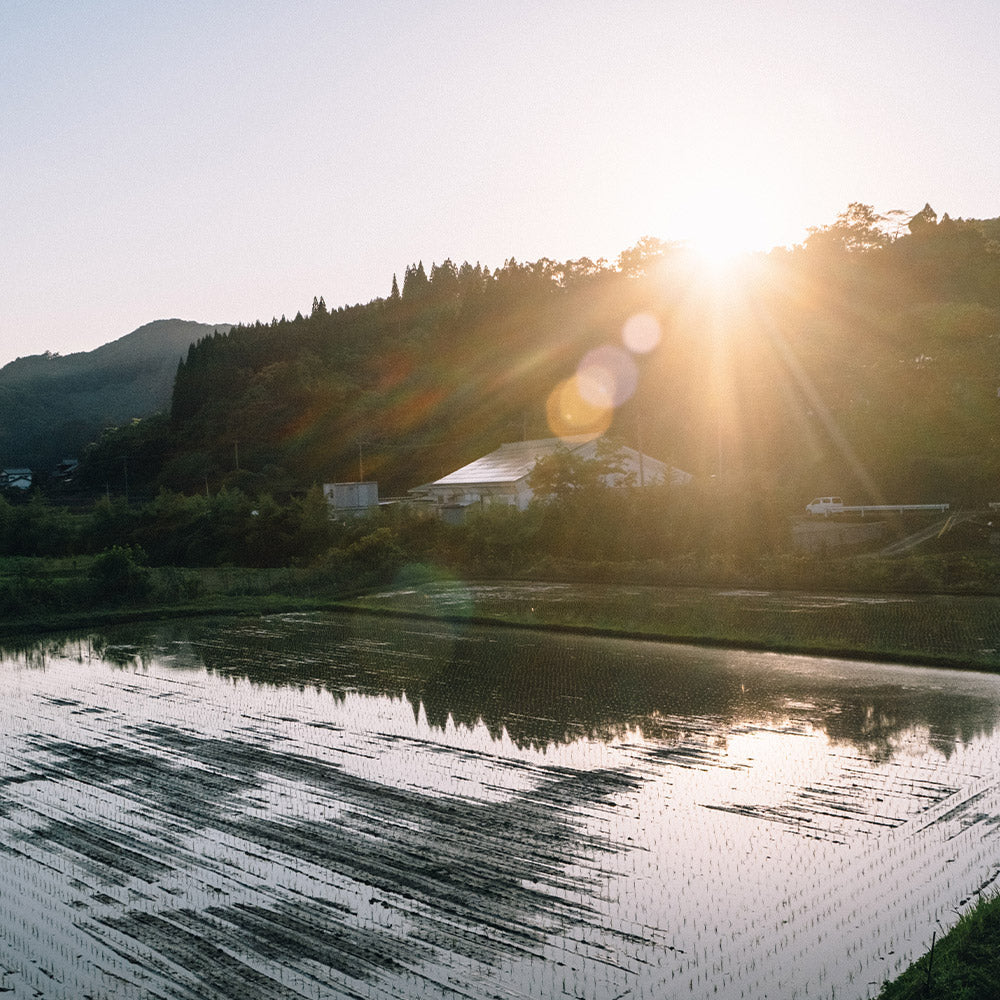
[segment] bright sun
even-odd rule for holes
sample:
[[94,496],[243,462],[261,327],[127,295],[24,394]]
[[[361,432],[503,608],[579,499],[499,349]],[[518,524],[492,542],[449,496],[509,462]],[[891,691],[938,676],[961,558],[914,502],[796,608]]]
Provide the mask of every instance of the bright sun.
[[738,259],[760,248],[759,231],[751,218],[736,212],[726,212],[722,206],[717,206],[714,211],[704,213],[697,221],[687,242],[702,265],[709,271],[729,271]]
[[725,179],[715,178],[715,183],[706,180],[704,186],[689,191],[689,197],[669,207],[665,231],[678,233],[707,272],[728,272],[737,261],[754,252],[769,249],[768,239],[780,214],[768,200],[769,192],[753,191]]
[[711,272],[728,271],[743,254],[749,252],[750,248],[731,233],[708,230],[690,239],[689,243],[700,265]]

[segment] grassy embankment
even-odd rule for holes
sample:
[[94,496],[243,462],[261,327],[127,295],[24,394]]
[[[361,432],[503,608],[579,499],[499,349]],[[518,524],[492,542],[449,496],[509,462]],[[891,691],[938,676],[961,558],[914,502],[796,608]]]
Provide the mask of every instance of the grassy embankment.
[[807,652],[1000,671],[1000,598],[973,594],[876,594],[812,593],[719,586],[688,587],[621,583],[514,581],[501,583],[466,581],[426,567],[411,565],[396,573],[392,583],[373,589],[363,572],[336,575],[303,568],[267,569],[232,568],[190,569],[135,567],[127,558],[116,560],[86,559],[0,559],[0,635],[99,625],[123,620],[204,614],[263,614],[294,610],[347,608],[376,614],[406,615],[793,652]]
[[556,629],[736,647],[866,658],[995,671],[1000,669],[1000,600],[991,596],[898,594],[857,595],[609,584],[434,582],[396,586],[343,601],[346,606],[365,611]]
[[933,944],[933,948],[895,980],[885,985],[878,996],[880,1000],[995,1000],[1000,994],[1000,895],[981,897],[950,932]]
[[0,560],[0,634],[19,634],[92,627],[128,621],[192,615],[235,614],[261,614],[312,608],[329,599],[304,570],[232,568],[193,569],[128,567],[131,571],[109,580],[98,572],[95,557],[59,558],[10,557]]

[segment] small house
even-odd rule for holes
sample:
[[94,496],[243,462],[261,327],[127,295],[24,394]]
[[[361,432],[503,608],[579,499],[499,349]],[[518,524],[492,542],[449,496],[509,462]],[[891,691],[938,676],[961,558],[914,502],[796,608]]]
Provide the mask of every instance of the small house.
[[32,470],[28,468],[5,468],[0,473],[0,488],[11,490],[27,491],[31,488],[33,481],[33,477]]
[[377,482],[367,481],[363,482],[330,483],[323,486],[323,491],[333,517],[338,518],[361,516],[377,508],[379,503]]
[[[408,492],[415,500],[433,503],[446,521],[460,522],[466,509],[474,505],[501,504],[525,510],[534,497],[528,479],[538,461],[565,449],[584,459],[594,459],[598,453],[598,440],[587,437],[575,438],[551,438],[507,443],[490,453],[433,482],[412,489]],[[627,484],[636,486],[679,485],[691,481],[691,475],[626,446],[615,446],[613,454],[623,470],[623,474],[612,477],[608,485],[615,487]]]
[[74,478],[79,466],[79,462],[77,459],[65,458],[56,466],[51,475],[55,480],[68,483]]

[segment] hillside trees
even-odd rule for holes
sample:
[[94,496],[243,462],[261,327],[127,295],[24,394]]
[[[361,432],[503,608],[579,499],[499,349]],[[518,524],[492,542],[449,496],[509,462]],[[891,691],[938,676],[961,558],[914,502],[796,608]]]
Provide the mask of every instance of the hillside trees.
[[155,414],[145,419],[134,419],[126,424],[105,430],[96,442],[91,443],[84,453],[78,476],[80,485],[97,493],[103,492],[124,495],[150,495],[170,448],[170,424],[164,414]]
[[222,489],[286,499],[322,482],[358,479],[360,447],[365,478],[378,479],[383,497],[432,480],[512,439],[551,436],[546,416],[547,397],[592,348],[622,347],[622,326],[634,314],[646,314],[659,329],[658,344],[634,358],[636,389],[612,413],[611,431],[705,480],[763,490],[777,483],[790,495],[832,491],[868,499],[948,500],[937,494],[954,464],[977,469],[972,494],[985,494],[995,467],[996,392],[1000,375],[993,344],[1000,333],[1000,255],[996,251],[997,227],[920,212],[914,226],[893,225],[872,207],[853,202],[831,225],[815,227],[803,247],[758,257],[748,278],[721,287],[704,282],[691,255],[681,247],[646,236],[621,254],[615,266],[591,259],[508,261],[494,270],[469,261],[408,265],[396,294],[361,305],[330,309],[319,295],[307,316],[248,324],[210,334],[192,346],[178,368],[169,417],[127,425],[99,440],[85,462],[89,489],[123,494],[127,470],[130,492],[151,496],[157,488],[214,495]]
[[[192,489],[206,474],[210,483],[230,480],[234,471],[219,437],[240,438],[241,462],[247,470],[284,469],[293,482],[354,478],[356,443],[359,438],[386,444],[371,450],[370,466],[391,491],[413,486],[437,462],[452,462],[457,440],[446,430],[461,424],[468,436],[459,446],[492,447],[495,435],[508,425],[524,426],[526,409],[533,410],[532,429],[543,434],[543,394],[575,361],[572,339],[564,340],[567,324],[548,308],[553,298],[567,298],[551,270],[509,261],[495,273],[467,262],[460,267],[448,260],[432,266],[429,278],[420,263],[407,268],[401,296],[327,314],[317,307],[309,317],[271,326],[235,327],[226,337],[211,337],[193,346],[178,372],[171,415],[176,449],[167,469],[173,484]],[[207,462],[184,456],[211,456]]]
[[888,217],[876,212],[872,206],[852,201],[844,212],[840,213],[834,223],[824,226],[809,228],[805,247],[815,251],[842,250],[849,253],[866,253],[886,247],[891,242],[887,229]]
[[[603,261],[508,260],[495,270],[471,263],[412,264],[397,294],[356,306],[329,308],[319,295],[308,314],[213,331],[191,346],[177,370],[170,413],[126,421],[99,436],[85,454],[77,483],[99,499],[86,514],[73,514],[28,496],[0,502],[0,553],[92,555],[118,547],[145,552],[150,566],[307,565],[338,580],[386,578],[409,561],[518,573],[547,561],[662,562],[701,579],[720,579],[788,550],[788,522],[811,496],[834,492],[857,502],[948,502],[961,507],[998,499],[1000,477],[1000,220],[955,220],[923,210],[895,230],[870,206],[853,205],[802,247],[756,257],[741,279],[707,282],[683,248],[644,238],[611,266]],[[486,508],[457,529],[397,508],[368,525],[331,525],[320,483],[377,478],[381,497],[400,495],[512,440],[551,436],[545,400],[593,348],[625,352],[622,327],[638,313],[657,331],[647,351],[629,351],[635,390],[612,413],[609,433],[697,477],[684,489],[606,490],[589,469],[564,461],[537,470],[538,503],[529,512]]]

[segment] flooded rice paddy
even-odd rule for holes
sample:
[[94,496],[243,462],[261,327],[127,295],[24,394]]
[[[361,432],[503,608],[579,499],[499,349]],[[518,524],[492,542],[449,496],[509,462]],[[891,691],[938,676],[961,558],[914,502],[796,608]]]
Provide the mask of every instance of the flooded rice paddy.
[[983,891],[1000,884],[1000,676],[376,618],[306,615],[148,626],[2,651],[3,697],[0,701],[0,992],[17,998],[594,998],[863,998],[907,965]]

